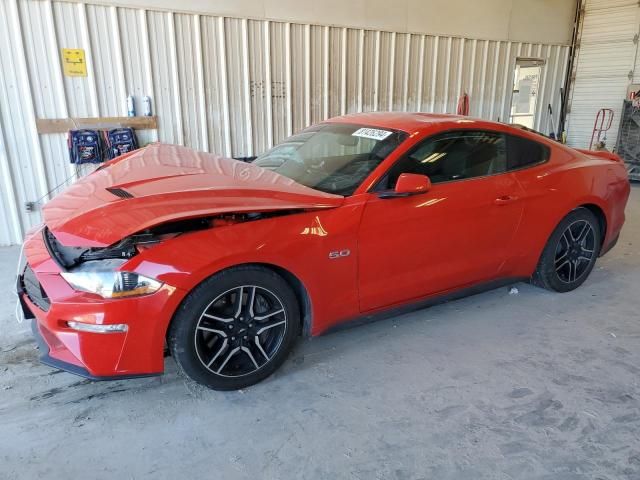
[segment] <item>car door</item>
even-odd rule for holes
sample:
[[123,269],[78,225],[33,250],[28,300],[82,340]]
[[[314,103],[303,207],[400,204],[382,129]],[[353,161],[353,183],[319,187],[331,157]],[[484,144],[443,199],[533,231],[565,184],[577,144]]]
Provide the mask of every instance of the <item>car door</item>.
[[[505,136],[497,131],[449,131],[424,140],[393,166],[369,195],[364,211],[359,231],[359,287],[360,307],[363,312],[412,300],[498,277],[522,215],[522,207],[518,199],[521,193],[519,185],[512,174],[506,173]],[[400,173],[415,173],[429,175],[433,186],[427,193],[406,197],[387,198],[379,192],[392,189]]]
[[[512,174],[523,190],[520,200],[523,210],[523,218],[514,241],[510,263],[504,267],[517,275],[530,270],[537,263],[541,251],[560,218],[566,214],[566,205],[556,197],[561,194],[555,185],[557,181],[554,175],[548,175],[553,170],[547,163],[551,157],[551,150],[547,145],[535,140],[514,134],[507,134],[507,170]],[[569,158],[571,154],[562,150],[558,150],[553,154],[560,158]],[[568,184],[563,188],[571,188]]]

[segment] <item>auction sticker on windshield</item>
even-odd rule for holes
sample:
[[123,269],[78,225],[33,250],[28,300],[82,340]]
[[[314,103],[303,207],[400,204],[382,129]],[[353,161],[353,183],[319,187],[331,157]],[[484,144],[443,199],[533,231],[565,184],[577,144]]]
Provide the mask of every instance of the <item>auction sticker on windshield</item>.
[[380,141],[385,139],[394,132],[380,129],[368,128],[361,128],[351,134],[353,136],[362,137],[376,140]]

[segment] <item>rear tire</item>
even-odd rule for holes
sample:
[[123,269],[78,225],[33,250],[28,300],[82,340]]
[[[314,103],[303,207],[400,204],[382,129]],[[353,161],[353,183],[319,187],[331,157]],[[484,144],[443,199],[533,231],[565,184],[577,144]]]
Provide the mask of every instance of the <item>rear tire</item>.
[[181,373],[198,383],[215,390],[233,390],[247,387],[261,381],[273,373],[285,360],[300,332],[300,312],[298,302],[292,289],[283,278],[271,270],[258,266],[241,266],[220,272],[207,279],[189,294],[176,312],[168,333],[168,345]]
[[559,223],[546,244],[535,272],[532,278],[533,283],[549,290],[560,292],[567,292],[573,290],[582,284],[592,271],[601,248],[601,232],[599,222],[595,215],[589,210],[581,207],[571,212]]

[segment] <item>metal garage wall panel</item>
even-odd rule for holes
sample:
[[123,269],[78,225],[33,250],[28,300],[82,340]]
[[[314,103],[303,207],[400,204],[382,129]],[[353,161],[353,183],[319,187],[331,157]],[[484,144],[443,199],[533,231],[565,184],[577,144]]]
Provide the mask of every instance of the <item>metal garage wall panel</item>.
[[289,47],[287,40],[289,37],[290,25],[286,23],[279,23],[271,22],[269,31],[270,39],[270,63],[272,94],[273,141],[276,143],[287,137],[290,130],[291,120],[291,110],[288,106],[290,99],[291,90],[287,87],[290,80],[290,65],[291,58],[289,54]]
[[122,71],[121,86],[119,101],[121,105],[120,114],[126,114],[126,107],[125,96],[134,95],[136,102],[136,111],[142,113],[141,98],[146,95],[152,96],[153,85],[151,79],[149,56],[147,19],[145,11],[123,8],[118,8],[117,17],[118,38],[121,49],[118,60],[122,62],[122,69],[116,64],[116,69]]
[[55,81],[60,68],[56,68],[56,62],[42,62],[41,58],[58,58],[59,52],[56,45],[57,41],[52,19],[52,6],[50,2],[19,2],[19,11],[27,63],[31,85],[37,91],[41,91],[41,95],[34,95],[33,99],[36,115],[40,118],[54,118],[66,109],[66,99],[63,92],[58,92],[59,83]]
[[[553,56],[554,54],[553,66],[550,64],[548,68],[553,70],[553,73],[550,87],[545,90],[550,91],[551,97],[550,103],[551,103],[554,109],[555,125],[558,125],[559,117],[558,119],[559,111],[558,113],[561,98],[560,91],[560,86],[563,84],[567,69],[568,60],[567,49],[555,45]],[[548,117],[546,109],[543,113],[545,119]],[[543,125],[547,125],[544,122]]]
[[[361,59],[361,47],[362,29],[342,29],[342,37],[343,43],[341,53],[341,80],[340,91],[341,109],[346,113],[352,113],[362,111],[360,99],[361,83],[360,69],[362,68]],[[315,102],[319,104],[322,97],[317,97]]]
[[[548,65],[544,65],[542,71],[542,75],[540,80],[539,97],[539,109],[543,109],[544,112],[548,111],[546,106],[550,103],[551,97],[551,92],[546,87],[552,80],[552,76],[550,75]],[[548,59],[551,52],[551,47],[549,46],[538,45],[535,57]],[[542,123],[543,115],[538,115],[535,119],[534,126],[535,130],[547,132],[548,130],[548,125]],[[498,61],[498,65],[502,62],[502,55]],[[498,95],[503,94],[500,91]],[[546,118],[548,124],[548,117],[547,119]]]
[[380,32],[365,30],[363,40],[363,52],[362,56],[363,68],[363,85],[361,94],[362,96],[362,111],[375,111],[377,104],[377,93],[379,73],[379,44]]
[[409,40],[408,53],[405,58],[405,83],[403,86],[403,96],[402,109],[408,111],[421,111],[421,106],[419,100],[423,83],[420,73],[423,69],[424,53],[422,49],[424,45],[424,35],[410,35]]
[[178,78],[180,105],[181,111],[183,144],[194,149],[208,151],[208,121],[206,116],[202,51],[202,38],[200,24],[200,17],[196,15],[190,15],[174,14],[176,49],[177,56],[174,67],[178,73]]
[[[159,127],[157,131],[138,132],[141,143],[158,140],[234,156],[258,154],[285,137],[327,117],[359,111],[404,111],[455,112],[459,94],[469,92],[472,115],[493,120],[508,118],[515,58],[527,56],[545,59],[535,126],[546,131],[548,120],[545,104],[552,103],[557,109],[569,48],[562,45],[546,45],[403,33],[330,26],[254,20],[48,0],[8,0],[0,3],[0,42],[8,47],[0,50],[0,124],[4,135],[0,150],[0,172],[4,172],[0,202],[0,244],[18,241],[25,229],[41,220],[38,212],[25,213],[23,204],[37,199],[77,173],[67,160],[65,135],[36,135],[34,118],[61,118],[71,116],[125,115],[127,95],[135,95],[137,112],[142,113],[142,97],[149,94]],[[88,77],[63,77],[59,48],[85,48],[88,70]],[[590,66],[616,52],[600,48],[584,54]],[[594,39],[620,41],[601,33],[594,27]],[[623,61],[615,66],[616,75],[626,73]],[[589,92],[590,85],[576,84],[576,92]],[[627,22],[619,11],[610,20]],[[616,0],[617,9],[630,8]],[[599,8],[607,10],[605,2],[597,2]],[[573,106],[582,107],[579,98]]]
[[343,47],[347,49],[345,35],[346,29],[331,27],[329,33],[329,75],[328,79],[329,111],[329,117],[341,115],[343,111],[343,106],[346,111],[346,103],[343,102],[343,96],[346,102],[346,92],[343,92],[343,88],[347,84],[343,84],[343,76],[346,72],[342,59],[343,53]]
[[388,111],[392,110],[392,102],[393,76],[394,72],[390,69],[395,59],[395,43],[396,33],[386,32],[381,32],[380,42],[379,64],[377,98],[377,111]]
[[611,129],[607,135],[607,147],[612,148],[615,144],[623,100],[634,73],[637,51],[637,45],[633,37],[639,33],[640,17],[640,9],[636,1],[608,1],[586,0],[585,12],[582,26],[580,44],[575,71],[575,82],[572,88],[572,98],[567,122],[568,130],[568,143],[574,146],[588,148],[596,115],[600,108],[610,108],[614,110],[614,121]]
[[581,47],[585,42],[589,43],[618,42],[623,44],[629,41],[628,34],[635,34],[637,27],[635,14],[638,7],[637,2],[627,2],[616,5],[609,2],[606,6],[598,4],[592,0],[588,0],[585,7],[585,14],[582,30]]
[[[54,21],[59,48],[79,48],[85,50],[88,77],[63,77],[67,103],[67,108],[70,116],[81,117],[99,116],[99,98],[96,79],[97,72],[94,64],[92,47],[89,36],[89,26],[87,20],[86,5],[61,2],[54,2]],[[58,54],[56,60],[60,59]]]
[[[43,62],[41,58],[59,58],[58,44],[53,19],[53,8],[51,2],[20,2],[19,6],[26,61],[32,90],[40,94],[32,96],[37,118],[63,118],[68,116],[67,105],[60,62]],[[75,169],[69,164],[66,143],[65,135],[41,135],[39,140],[47,177],[47,191],[57,186],[56,193],[61,191],[75,179]]]
[[[490,42],[489,55],[488,64],[489,62],[489,67],[486,73],[487,85],[485,90],[486,102],[486,112],[484,113],[484,117],[494,120],[501,114],[497,95],[499,80],[499,74],[501,71],[501,65],[500,60],[502,56],[501,48],[502,44],[501,42]],[[542,56],[538,54],[536,55],[539,59]]]
[[290,24],[289,43],[290,67],[290,84],[289,84],[291,99],[291,120],[293,132],[299,131],[307,125],[306,121],[308,106],[305,94],[305,25]]
[[589,0],[587,9],[588,8],[590,12],[595,12],[598,10],[607,10],[613,8],[631,6],[637,4],[637,0]]
[[115,116],[126,115],[124,79],[117,11],[115,7],[110,7],[86,5],[86,13],[88,24],[88,29],[92,52],[97,52],[93,57],[94,76],[98,98],[98,113],[103,116]]
[[36,200],[47,193],[47,180],[41,148],[35,130],[35,112],[29,85],[29,76],[17,3],[13,1],[0,2],[0,43],[3,47],[0,52],[0,120],[4,146],[3,150],[9,159],[9,177],[2,179],[2,187],[10,197],[7,202],[8,205],[15,205],[16,211],[20,213],[20,224],[10,221],[12,213],[1,211],[2,219],[1,227],[12,233],[6,235],[11,238],[22,234],[28,229],[38,224],[40,220],[38,212],[25,212],[24,202]]
[[[121,52],[118,56],[122,64],[122,69],[116,64],[121,76],[119,83],[122,97],[119,101],[121,114],[126,114],[126,105],[125,96],[133,95],[137,113],[141,114],[143,110],[142,97],[150,96],[152,104],[152,113],[156,114],[156,99],[153,82],[147,13],[145,10],[140,10],[124,8],[118,8],[117,20],[118,36]],[[138,141],[143,145],[158,140],[158,134],[156,130],[137,131]]]
[[227,92],[226,58],[224,44],[224,30],[221,17],[201,17],[203,67],[206,115],[208,122],[208,143],[209,151],[224,155],[230,155],[231,150],[229,130],[228,99]]
[[496,42],[490,41],[483,42],[482,57],[482,66],[479,79],[478,90],[479,105],[476,111],[478,116],[482,118],[491,118],[491,110],[493,107],[493,100],[490,95],[491,91],[492,75],[493,71],[496,67],[495,53],[496,49]]
[[0,246],[16,244],[22,242],[23,228],[20,220],[16,194],[13,181],[14,177],[10,167],[8,154],[1,120],[0,123],[0,223]]
[[447,99],[445,93],[447,89],[448,80],[450,73],[449,65],[450,57],[447,57],[450,50],[450,42],[453,40],[449,37],[436,37],[432,47],[432,57],[435,61],[434,68],[434,75],[432,89],[432,106],[431,111],[440,112],[447,112]]
[[271,99],[270,73],[267,67],[268,60],[265,55],[271,45],[264,40],[269,26],[269,22],[249,20],[246,25],[247,31],[246,43],[243,47],[247,54],[246,65],[248,69],[249,95],[249,111],[252,128],[252,152],[260,152],[267,150],[271,140]]
[[[152,100],[152,113],[155,114],[155,97],[152,77],[147,15],[144,10],[138,10],[119,8],[117,22],[119,42],[121,47],[120,60],[122,64],[122,70],[120,84],[125,96],[133,95],[137,112],[143,113],[142,99],[145,96],[150,96]],[[154,130],[136,132],[141,145],[158,140],[158,133]],[[124,97],[120,101],[122,112],[127,111]]]
[[310,106],[307,121],[311,124],[319,122],[328,117],[328,102],[325,102],[325,93],[328,92],[328,83],[326,83],[329,73],[328,51],[329,47],[329,27],[315,26],[309,26],[309,56],[305,64],[305,76],[308,75],[309,91],[308,96],[305,100]]
[[225,18],[225,42],[227,53],[228,97],[229,97],[230,127],[232,142],[232,153],[236,156],[250,156],[253,152],[253,146],[249,129],[251,119],[249,82],[246,57],[244,44],[248,41],[247,37],[246,20]]
[[454,84],[456,71],[458,66],[456,61],[457,57],[456,52],[459,39],[451,37],[447,37],[445,41],[440,44],[441,49],[439,53],[442,60],[443,67],[441,71],[443,72],[441,90],[438,96],[442,104],[440,111],[447,113],[455,113],[456,109],[455,105],[455,98],[457,98],[458,94],[453,87]]
[[151,62],[151,69],[153,81],[155,114],[160,118],[158,129],[158,135],[159,141],[167,143],[179,143],[183,142],[181,112],[176,61],[174,25],[173,24],[173,13],[157,12],[148,12],[147,17]]
[[407,67],[407,55],[410,55],[410,42],[411,34],[396,34],[395,38],[393,56],[393,67],[391,71],[392,81],[390,85],[391,105],[391,110],[399,111],[406,110],[404,103],[404,96],[406,81],[409,75]]

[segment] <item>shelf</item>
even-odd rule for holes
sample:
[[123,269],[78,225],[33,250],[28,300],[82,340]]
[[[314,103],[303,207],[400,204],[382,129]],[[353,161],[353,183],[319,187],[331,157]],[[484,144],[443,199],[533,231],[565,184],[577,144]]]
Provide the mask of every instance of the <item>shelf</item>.
[[136,117],[107,117],[73,118],[43,119],[36,119],[37,130],[39,134],[48,134],[65,133],[70,130],[85,129],[109,129],[126,127],[130,127],[139,130],[157,129],[157,116],[138,116]]

